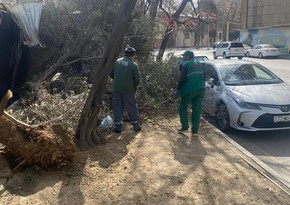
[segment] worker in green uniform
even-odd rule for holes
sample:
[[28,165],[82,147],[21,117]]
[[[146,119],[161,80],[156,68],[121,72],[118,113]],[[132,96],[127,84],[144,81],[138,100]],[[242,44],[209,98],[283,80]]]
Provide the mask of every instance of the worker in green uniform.
[[117,60],[111,72],[110,76],[113,80],[113,102],[114,124],[115,122],[114,132],[121,133],[122,131],[122,119],[123,113],[124,107],[127,112],[134,131],[137,132],[141,131],[141,127],[139,121],[139,115],[135,96],[137,87],[140,83],[140,76],[139,69],[138,65],[134,61],[136,54],[136,50],[132,47],[127,47],[124,52],[124,56],[118,59]]
[[183,60],[184,60],[181,64],[180,71],[180,75],[176,93],[177,96],[178,94],[181,98],[179,106],[179,111],[181,126],[179,130],[181,132],[187,131],[189,128],[188,118],[188,114],[187,110],[189,105],[192,105],[191,128],[192,136],[197,136],[198,131],[200,122],[201,108],[205,90],[205,82],[204,73],[201,65],[198,61],[194,59],[194,53],[188,50],[184,52],[183,56]]

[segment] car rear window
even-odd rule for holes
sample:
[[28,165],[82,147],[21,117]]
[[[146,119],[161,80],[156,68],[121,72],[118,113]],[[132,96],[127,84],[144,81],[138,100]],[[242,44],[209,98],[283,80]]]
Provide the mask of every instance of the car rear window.
[[231,47],[233,48],[238,47],[243,47],[242,43],[231,43]]

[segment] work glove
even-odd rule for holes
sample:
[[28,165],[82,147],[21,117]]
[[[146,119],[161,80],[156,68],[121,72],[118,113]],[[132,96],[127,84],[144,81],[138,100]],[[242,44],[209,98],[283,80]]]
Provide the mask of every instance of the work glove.
[[177,98],[181,97],[180,96],[180,90],[176,90],[174,93],[174,97]]

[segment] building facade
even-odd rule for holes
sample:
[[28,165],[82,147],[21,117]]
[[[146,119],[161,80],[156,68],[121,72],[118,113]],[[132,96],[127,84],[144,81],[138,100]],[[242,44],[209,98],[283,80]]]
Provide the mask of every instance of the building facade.
[[[216,41],[224,41],[228,40],[230,34],[229,33],[229,28],[232,32],[230,33],[236,33],[235,31],[240,29],[242,27],[240,23],[241,5],[241,0],[214,0],[214,2],[217,8],[217,24],[216,28],[217,34]],[[234,36],[231,38],[233,41],[236,35],[231,35]]]
[[240,41],[241,41],[252,46],[261,43],[269,43],[279,48],[282,54],[289,54],[290,48],[290,0],[242,0],[241,3],[241,23],[245,28],[240,31]]

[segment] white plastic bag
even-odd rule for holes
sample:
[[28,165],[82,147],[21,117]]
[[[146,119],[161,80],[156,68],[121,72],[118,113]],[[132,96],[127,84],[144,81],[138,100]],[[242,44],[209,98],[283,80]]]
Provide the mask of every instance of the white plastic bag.
[[106,115],[106,116],[102,121],[99,127],[103,129],[108,129],[113,127],[113,120],[110,115]]

